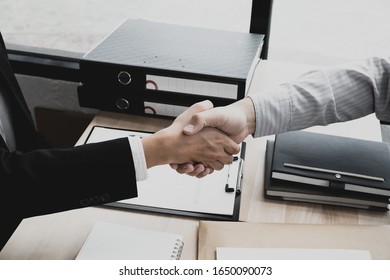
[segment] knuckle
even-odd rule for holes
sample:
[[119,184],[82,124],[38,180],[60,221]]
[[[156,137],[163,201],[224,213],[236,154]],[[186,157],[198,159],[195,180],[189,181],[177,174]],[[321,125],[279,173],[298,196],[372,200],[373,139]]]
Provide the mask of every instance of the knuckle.
[[201,118],[199,114],[200,113],[195,113],[192,117],[193,122],[196,123],[200,123],[201,122]]

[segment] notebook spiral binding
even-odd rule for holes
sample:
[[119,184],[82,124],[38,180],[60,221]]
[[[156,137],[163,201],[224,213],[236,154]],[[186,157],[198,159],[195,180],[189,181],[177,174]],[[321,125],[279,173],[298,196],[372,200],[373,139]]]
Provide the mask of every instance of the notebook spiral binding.
[[179,260],[181,258],[182,250],[183,250],[184,242],[178,239],[177,239],[170,259],[173,260]]

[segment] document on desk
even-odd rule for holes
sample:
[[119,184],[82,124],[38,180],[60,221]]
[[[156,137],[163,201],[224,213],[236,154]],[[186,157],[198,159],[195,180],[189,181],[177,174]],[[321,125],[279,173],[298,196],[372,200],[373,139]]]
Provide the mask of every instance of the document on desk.
[[[326,259],[361,259],[370,258],[374,260],[390,260],[390,226],[333,224],[264,223],[207,221],[200,220],[198,231],[198,260],[213,260],[217,258],[252,259],[260,259],[267,253],[266,259],[288,259],[289,255],[296,258],[307,259],[321,258]],[[221,253],[217,257],[217,250]],[[230,255],[224,256],[224,252]]]
[[[239,196],[239,189],[241,185],[242,169],[243,161],[240,156],[239,159],[219,171],[200,179],[186,175],[180,174],[175,171],[168,165],[152,167],[148,171],[148,180],[137,182],[138,188],[138,197],[117,202],[109,205],[140,210],[150,210],[158,212],[184,215],[191,216],[207,217],[204,215],[212,215],[213,218],[225,220],[238,220]],[[140,137],[145,137],[151,133],[140,132],[95,126],[87,139],[86,143],[98,142],[131,135],[136,135]],[[228,183],[232,191],[226,191],[225,187]]]
[[217,260],[370,260],[371,258],[370,252],[367,250],[343,249],[324,249],[296,248],[249,248],[227,247],[216,247]]

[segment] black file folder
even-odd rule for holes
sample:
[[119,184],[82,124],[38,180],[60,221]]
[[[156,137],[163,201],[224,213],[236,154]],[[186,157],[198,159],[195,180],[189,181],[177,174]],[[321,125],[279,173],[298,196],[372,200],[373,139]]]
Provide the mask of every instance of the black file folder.
[[110,111],[142,115],[155,115],[169,117],[175,117],[194,103],[207,99],[211,100],[215,106],[227,105],[246,96],[248,91],[254,70],[259,60],[264,38],[263,34],[244,33],[176,25],[142,20],[134,20],[128,19],[81,59],[80,66],[81,84],[78,88],[79,106],[100,109]]
[[301,131],[296,131],[276,135],[275,140],[268,140],[267,144],[266,159],[265,190],[264,194],[266,198],[277,199],[288,201],[300,201],[354,207],[356,208],[387,211],[390,197],[390,158],[389,145],[385,143],[351,138]]
[[[205,219],[214,220],[237,221],[239,218],[239,214],[245,150],[245,143],[242,143],[240,152],[231,165],[227,165],[221,170],[213,173],[201,179],[183,174],[179,174],[168,166],[158,166],[148,169],[148,180],[137,182],[138,188],[138,197],[107,204],[105,206],[132,210],[152,212],[175,215],[194,217]],[[98,126],[94,126],[84,144],[104,141],[116,138],[136,135],[142,138],[151,133]],[[227,183],[232,190],[226,190]]]

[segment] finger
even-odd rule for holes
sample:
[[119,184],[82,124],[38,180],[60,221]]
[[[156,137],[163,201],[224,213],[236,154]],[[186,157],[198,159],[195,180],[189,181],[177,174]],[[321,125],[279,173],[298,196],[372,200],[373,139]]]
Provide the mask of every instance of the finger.
[[213,173],[214,171],[214,170],[208,167],[206,167],[206,169],[195,177],[200,178],[202,178]]
[[194,170],[192,172],[188,172],[187,175],[193,176],[197,176],[206,170],[206,167],[202,164],[199,163],[194,166]]
[[[220,170],[224,167],[224,163],[221,162],[217,160],[215,161],[209,162],[206,164],[205,164],[206,166],[211,168],[215,170]],[[232,158],[231,154],[230,157]]]
[[[226,153],[224,155],[218,158],[218,162],[222,164],[223,165],[231,164],[233,161],[233,155]],[[219,170],[221,169],[217,169],[216,168],[214,169]]]
[[177,170],[177,168],[180,166],[177,164],[169,164],[172,169]]
[[212,109],[214,107],[213,103],[209,100],[204,100],[200,102],[198,102],[196,103],[191,106],[190,105],[189,111],[194,114],[200,112]]
[[191,106],[177,117],[180,121],[185,121],[185,124],[187,124],[193,116],[194,114],[208,110],[212,109],[214,107],[212,102],[209,100],[203,100],[205,101],[198,102],[194,104]]
[[186,163],[182,164],[179,164],[177,169],[176,170],[177,172],[181,174],[185,174],[191,172],[195,171],[194,170],[194,165],[191,163]]
[[184,134],[189,135],[194,135],[204,128],[205,127],[214,127],[218,128],[219,127],[223,124],[225,117],[219,110],[209,110],[205,111],[194,114],[189,122],[183,129]]
[[228,142],[224,147],[225,152],[231,155],[232,155],[236,154],[240,152],[240,148],[239,144],[238,144],[232,140],[230,138]]

